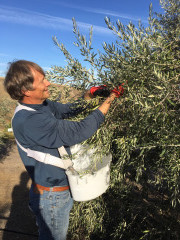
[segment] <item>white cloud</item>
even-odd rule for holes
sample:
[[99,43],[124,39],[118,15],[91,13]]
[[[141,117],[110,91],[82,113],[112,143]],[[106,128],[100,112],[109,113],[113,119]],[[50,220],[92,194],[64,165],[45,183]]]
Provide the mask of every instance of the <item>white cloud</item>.
[[68,19],[56,17],[36,12],[29,11],[17,8],[4,7],[0,6],[0,21],[15,23],[27,25],[43,27],[48,27],[63,28],[64,25],[66,25],[66,27],[72,26],[72,21]]
[[[28,11],[23,9],[6,7],[0,6],[0,21],[13,23],[34,26],[39,27],[50,28],[61,29],[70,30],[71,32],[73,24],[71,19],[64,18],[58,17],[53,16],[36,12]],[[102,34],[112,34],[109,29],[100,26],[94,25],[93,26],[94,32],[96,32]],[[89,29],[91,25],[83,22],[77,22],[78,26],[84,28],[85,30]]]
[[4,53],[0,53],[0,57],[9,57],[9,55]]
[[120,18],[129,20],[130,21],[137,21],[141,20],[141,22],[148,23],[147,19],[142,18],[142,17],[131,15],[120,13],[117,12],[104,9],[100,9],[84,7],[71,4],[68,4],[64,2],[58,2],[54,1],[55,4],[64,5],[62,6],[68,7],[74,9],[82,10],[82,11],[94,13],[99,14],[101,14],[108,17],[112,16]]

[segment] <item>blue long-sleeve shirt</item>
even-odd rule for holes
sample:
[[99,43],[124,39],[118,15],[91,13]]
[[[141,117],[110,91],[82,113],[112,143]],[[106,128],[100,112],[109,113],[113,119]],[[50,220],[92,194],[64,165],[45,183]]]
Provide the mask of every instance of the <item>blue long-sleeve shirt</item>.
[[[16,113],[13,119],[12,123],[14,134],[19,143],[25,148],[26,148],[50,154],[59,158],[59,153],[57,149],[62,146],[68,147],[82,142],[92,136],[104,120],[104,115],[97,109],[84,119],[79,122],[66,120],[69,117],[77,115],[83,109],[74,107],[74,104],[63,104],[47,100],[42,104],[22,104],[37,111],[32,111],[22,110]],[[18,150],[22,160],[32,180],[33,181],[38,184],[49,187],[58,186],[63,186],[68,185],[67,177],[64,170],[54,166],[40,162],[28,156],[23,150],[18,147]]]

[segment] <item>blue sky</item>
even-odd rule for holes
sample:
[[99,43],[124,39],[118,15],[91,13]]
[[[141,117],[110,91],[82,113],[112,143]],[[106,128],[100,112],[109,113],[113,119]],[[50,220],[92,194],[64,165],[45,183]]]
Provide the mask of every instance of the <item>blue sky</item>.
[[64,44],[71,54],[78,58],[79,56],[79,51],[73,44],[76,40],[72,30],[73,29],[72,18],[75,18],[82,33],[88,36],[88,32],[91,25],[93,26],[93,48],[102,50],[102,43],[104,42],[110,43],[115,40],[115,36],[107,28],[104,19],[107,15],[114,23],[118,18],[123,24],[127,24],[131,21],[136,25],[141,18],[142,23],[146,26],[148,22],[149,6],[152,1],[154,11],[158,12],[162,12],[161,6],[159,4],[159,0],[93,0],[89,1],[83,0],[28,0],[1,0],[0,5],[0,76],[4,76],[7,70],[8,62],[18,59],[23,59],[33,61],[37,63],[46,70],[47,70],[54,65],[64,66],[66,64],[64,56],[54,44],[51,37],[55,36]]

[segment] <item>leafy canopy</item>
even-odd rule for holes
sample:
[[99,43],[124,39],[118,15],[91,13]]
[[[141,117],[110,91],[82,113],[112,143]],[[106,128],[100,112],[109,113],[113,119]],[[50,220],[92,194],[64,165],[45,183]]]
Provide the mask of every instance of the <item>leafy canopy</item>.
[[[51,80],[55,79],[56,83],[65,84],[83,90],[95,85],[105,84],[111,89],[125,82],[125,95],[120,99],[116,99],[106,117],[106,121],[87,143],[93,146],[98,146],[101,152],[96,152],[100,159],[101,154],[106,154],[109,150],[113,156],[113,162],[111,168],[111,185],[108,192],[98,199],[87,203],[81,203],[75,207],[72,218],[71,227],[75,233],[81,228],[85,229],[87,239],[94,232],[98,232],[100,240],[100,232],[103,237],[111,236],[110,239],[127,239],[128,234],[132,237],[134,217],[139,214],[126,205],[124,209],[119,206],[118,199],[122,200],[130,195],[133,184],[140,186],[142,190],[147,195],[150,188],[164,193],[161,195],[168,198],[167,210],[172,206],[177,209],[180,199],[179,191],[180,149],[179,120],[180,112],[180,69],[179,64],[180,60],[180,3],[176,0],[160,0],[161,5],[164,10],[164,14],[153,13],[151,4],[149,12],[149,25],[145,28],[140,21],[138,27],[131,22],[125,26],[118,19],[115,25],[106,16],[105,21],[109,29],[118,37],[114,43],[103,43],[103,52],[95,52],[92,46],[93,29],[91,28],[88,41],[80,32],[74,18],[73,20],[74,32],[77,40],[75,44],[80,50],[81,54],[91,67],[87,69],[79,60],[73,57],[65,47],[63,43],[59,43],[56,37],[52,38],[54,42],[63,53],[67,61],[67,67],[54,66],[48,75]],[[164,230],[158,228],[157,223],[153,226],[148,224],[148,216],[141,225],[137,220],[139,230],[138,237],[153,236],[158,233],[165,234]],[[118,206],[122,212],[116,217],[108,214],[116,212]],[[105,229],[111,221],[115,224],[111,229]],[[102,99],[98,99],[92,106],[100,104]],[[133,212],[127,216],[122,213],[129,210]],[[143,230],[147,228],[156,230]],[[79,120],[84,116],[80,115]],[[161,205],[159,211],[163,209]],[[83,216],[79,217],[81,212]]]

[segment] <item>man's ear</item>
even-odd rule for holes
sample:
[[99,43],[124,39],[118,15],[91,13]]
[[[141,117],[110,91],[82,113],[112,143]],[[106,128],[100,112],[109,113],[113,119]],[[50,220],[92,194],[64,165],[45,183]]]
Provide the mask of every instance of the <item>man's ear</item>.
[[32,91],[24,89],[20,91],[22,92],[24,96],[29,97],[30,96],[30,92]]

